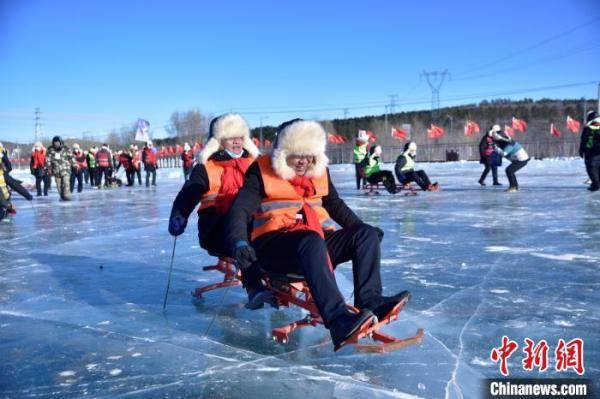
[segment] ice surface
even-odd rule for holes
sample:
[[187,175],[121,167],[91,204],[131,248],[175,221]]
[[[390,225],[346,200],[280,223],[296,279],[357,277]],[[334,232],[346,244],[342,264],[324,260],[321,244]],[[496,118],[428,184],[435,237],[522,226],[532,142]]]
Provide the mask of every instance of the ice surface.
[[[414,298],[399,320],[384,331],[401,336],[412,334],[418,326],[427,330],[422,345],[383,355],[357,354],[350,347],[334,354],[326,330],[319,328],[297,331],[288,345],[274,344],[269,335],[271,328],[302,317],[299,309],[247,311],[243,306],[245,295],[240,287],[208,293],[202,301],[193,302],[189,292],[197,286],[217,281],[221,276],[200,269],[214,261],[198,248],[195,214],[177,243],[176,258],[167,312],[163,314],[162,303],[173,241],[166,229],[171,202],[182,183],[181,173],[175,170],[159,170],[158,188],[133,187],[104,191],[86,190],[69,203],[59,203],[56,193],[31,203],[15,198],[18,214],[11,224],[0,223],[0,397],[112,397],[128,394],[141,397],[266,397],[414,397],[441,398],[479,397],[483,377],[499,377],[498,365],[489,360],[490,351],[505,334],[522,345],[523,338],[546,339],[553,349],[558,339],[584,338],[586,377],[599,381],[600,281],[600,195],[585,191],[583,163],[579,160],[533,161],[517,174],[523,190],[510,196],[498,188],[477,186],[481,165],[468,162],[422,165],[443,188],[440,193],[421,193],[415,197],[381,195],[367,198],[354,192],[353,165],[332,166],[332,177],[345,201],[367,222],[383,228],[382,275],[386,294],[411,289]],[[348,299],[352,293],[350,265],[339,267],[336,277]],[[522,353],[515,353],[508,363],[512,376],[536,377],[540,374],[521,370]],[[575,372],[557,373],[551,370],[542,376],[576,377]],[[28,175],[16,172],[15,176],[31,181]],[[205,333],[215,314],[215,321],[205,338]]]

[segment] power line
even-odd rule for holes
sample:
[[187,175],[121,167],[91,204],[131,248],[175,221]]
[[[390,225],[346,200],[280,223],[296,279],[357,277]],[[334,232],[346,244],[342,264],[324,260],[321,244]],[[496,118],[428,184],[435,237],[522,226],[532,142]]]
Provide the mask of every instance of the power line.
[[529,46],[520,50],[515,51],[510,53],[491,62],[486,63],[463,72],[458,74],[460,76],[468,74],[488,67],[507,60],[519,55],[537,48],[568,35],[584,27],[595,23],[600,20],[600,15],[594,18],[574,27]]
[[511,72],[540,64],[567,58],[580,53],[590,51],[600,47],[600,43],[597,44],[589,46],[589,44],[581,47],[573,48],[563,52],[538,59],[534,61],[515,65],[487,73],[477,75],[462,77],[464,78],[452,79],[455,81],[464,81],[496,76],[507,72]]

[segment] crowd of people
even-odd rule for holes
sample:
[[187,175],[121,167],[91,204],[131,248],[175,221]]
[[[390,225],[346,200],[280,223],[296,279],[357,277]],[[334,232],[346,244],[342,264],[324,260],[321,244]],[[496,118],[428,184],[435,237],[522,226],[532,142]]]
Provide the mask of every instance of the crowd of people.
[[142,186],[142,165],[146,174],[145,186],[156,185],[156,173],[157,165],[156,152],[151,141],[147,142],[141,150],[133,144],[127,148],[114,152],[104,143],[100,148],[93,146],[87,150],[82,150],[76,142],[71,148],[67,147],[59,136],[55,136],[52,140],[52,144],[46,149],[40,141],[34,144],[30,161],[30,170],[35,179],[37,196],[47,196],[51,185],[51,177],[53,177],[61,200],[66,201],[71,200],[71,195],[76,187],[78,193],[83,191],[84,184],[93,189],[109,188],[123,185],[123,183],[116,175],[120,168],[124,168],[127,186],[134,186],[137,177],[138,184]]

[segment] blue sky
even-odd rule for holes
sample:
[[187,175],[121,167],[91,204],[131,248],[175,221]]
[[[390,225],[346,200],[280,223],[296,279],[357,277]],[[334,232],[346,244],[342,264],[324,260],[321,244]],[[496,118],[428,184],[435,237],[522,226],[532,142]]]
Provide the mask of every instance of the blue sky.
[[234,110],[244,114],[252,126],[258,126],[261,118],[270,125],[295,117],[327,119],[344,116],[345,107],[349,116],[382,114],[391,94],[398,94],[396,110],[429,109],[431,92],[419,73],[447,69],[453,78],[443,85],[440,94],[443,106],[475,102],[485,98],[504,97],[596,98],[598,88],[594,83],[557,89],[530,90],[600,80],[600,2],[595,0],[565,1],[378,1],[204,1],[67,1],[5,0],[0,2],[0,140],[31,141],[34,133],[34,108],[41,107],[44,135],[80,136],[85,130],[98,137],[140,117],[149,120],[155,137],[164,136],[164,127],[172,111],[196,108],[209,115]]

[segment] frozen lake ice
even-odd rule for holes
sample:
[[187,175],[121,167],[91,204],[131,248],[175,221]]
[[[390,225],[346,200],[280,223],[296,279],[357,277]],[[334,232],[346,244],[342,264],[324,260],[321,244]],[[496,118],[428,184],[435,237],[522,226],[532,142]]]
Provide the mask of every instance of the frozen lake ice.
[[[500,377],[499,367],[489,359],[504,334],[522,346],[508,361],[511,377],[578,377],[573,371],[554,372],[552,355],[549,372],[541,373],[521,369],[523,339],[547,340],[552,351],[558,339],[582,338],[585,343],[585,377],[600,381],[600,193],[590,194],[582,183],[586,179],[582,160],[534,160],[518,173],[521,192],[507,195],[502,189],[477,186],[481,165],[468,162],[423,165],[434,181],[439,181],[443,191],[410,197],[398,195],[360,196],[354,189],[353,165],[332,165],[332,177],[341,195],[365,222],[381,227],[386,233],[382,246],[382,274],[385,294],[410,289],[414,298],[398,320],[383,331],[396,335],[410,335],[419,326],[427,331],[422,344],[388,354],[358,354],[348,347],[334,354],[328,333],[322,327],[295,332],[289,345],[277,344],[270,339],[271,328],[302,317],[298,309],[246,311],[245,292],[239,287],[208,293],[202,301],[192,301],[191,289],[219,280],[221,275],[200,270],[214,261],[198,247],[195,214],[191,217],[186,233],[178,239],[168,309],[161,312],[173,240],[166,230],[171,203],[184,180],[179,170],[159,170],[158,188],[137,187],[75,193],[71,203],[59,203],[57,194],[30,202],[14,197],[18,213],[13,222],[0,225],[0,397],[107,397],[126,396],[153,397],[280,397],[412,397],[441,398],[480,397],[483,377]],[[339,266],[336,277],[346,297],[352,296],[350,264]],[[30,179],[23,171],[14,177]],[[204,336],[214,316],[214,324]]]

